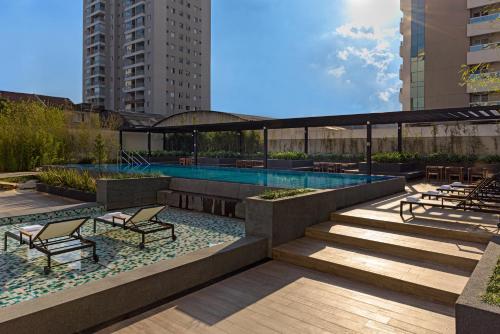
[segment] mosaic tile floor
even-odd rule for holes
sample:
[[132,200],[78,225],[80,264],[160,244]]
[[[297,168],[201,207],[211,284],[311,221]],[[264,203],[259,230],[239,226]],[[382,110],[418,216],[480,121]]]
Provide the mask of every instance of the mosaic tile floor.
[[[77,286],[122,272],[131,270],[225,242],[236,240],[244,236],[244,221],[201,213],[170,208],[159,215],[162,220],[174,224],[177,240],[174,242],[169,239],[148,243],[145,250],[139,250],[137,246],[141,235],[104,224],[97,223],[97,233],[93,234],[91,221],[82,228],[82,236],[96,242],[100,262],[80,261],[55,267],[49,275],[43,275],[43,268],[46,264],[46,256],[35,250],[29,250],[26,245],[20,247],[14,240],[10,239],[7,252],[3,251],[3,243],[0,253],[0,308],[42,296],[50,293]],[[21,226],[48,222],[71,217],[94,217],[104,214],[103,208],[98,207],[62,211],[45,214],[0,219],[0,235],[3,241],[4,231],[15,230]],[[87,251],[79,251],[53,257],[55,264],[88,256]],[[124,210],[131,215],[135,210]],[[165,231],[165,236],[171,232]]]

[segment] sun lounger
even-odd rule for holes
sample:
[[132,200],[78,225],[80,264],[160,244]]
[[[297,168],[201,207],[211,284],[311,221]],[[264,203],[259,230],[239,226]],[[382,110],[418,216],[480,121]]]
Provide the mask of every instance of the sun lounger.
[[[470,198],[486,202],[500,202],[500,197],[497,193],[496,188],[496,182],[494,178],[490,177],[491,178],[486,178],[477,184],[476,184],[474,188],[463,189],[459,192],[447,192],[443,191],[441,187],[436,190],[427,191],[422,193],[422,199],[428,198],[429,199],[449,199],[454,200],[459,199],[463,199],[470,195]],[[450,188],[453,189],[461,189],[459,188]]]
[[424,208],[429,207],[435,207],[445,209],[466,210],[487,213],[500,214],[500,205],[491,202],[491,198],[486,198],[482,195],[487,188],[492,187],[497,190],[498,174],[494,176],[483,180],[465,196],[460,197],[454,196],[442,196],[437,200],[427,200],[414,196],[407,197],[405,200],[400,201],[400,216],[403,217],[404,206],[408,204],[410,213],[413,215],[413,206],[419,206]]
[[94,234],[96,231],[96,225],[98,221],[112,226],[117,226],[123,228],[123,229],[132,231],[141,235],[141,242],[138,248],[143,249],[146,243],[146,236],[150,234],[154,234],[162,231],[171,230],[171,236],[147,241],[150,242],[171,238],[174,242],[177,238],[174,231],[174,225],[162,221],[158,218],[158,214],[166,208],[165,206],[156,206],[154,207],[142,208],[133,215],[128,215],[121,212],[117,212],[109,213],[103,216],[94,219]]
[[96,253],[96,245],[93,241],[83,238],[80,234],[80,228],[87,222],[89,218],[74,219],[47,223],[46,225],[34,225],[22,227],[17,231],[9,231],[4,234],[4,250],[7,250],[7,241],[9,237],[18,241],[20,245],[27,244],[30,248],[38,250],[47,256],[47,265],[44,269],[44,273],[48,274],[52,268],[51,259],[54,256],[71,252],[88,248],[92,248],[92,256],[87,257],[76,260],[58,264],[60,265],[91,258],[98,263],[98,257]]

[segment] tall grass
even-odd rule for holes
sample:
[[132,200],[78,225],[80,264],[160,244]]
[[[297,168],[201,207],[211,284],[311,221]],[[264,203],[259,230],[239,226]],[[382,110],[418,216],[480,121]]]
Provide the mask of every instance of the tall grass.
[[41,182],[52,186],[65,187],[79,190],[87,192],[96,193],[96,179],[92,177],[88,171],[80,171],[73,169],[50,169],[45,171],[44,171],[38,175],[39,179]]

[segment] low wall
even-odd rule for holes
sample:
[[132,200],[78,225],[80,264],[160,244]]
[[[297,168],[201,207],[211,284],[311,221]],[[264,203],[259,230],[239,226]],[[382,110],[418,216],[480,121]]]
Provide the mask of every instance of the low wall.
[[158,203],[195,211],[204,212],[244,219],[246,215],[246,203],[245,199],[262,193],[270,188],[264,186],[256,185],[214,181],[177,178],[172,178],[168,190],[159,191],[157,201]]
[[455,306],[456,328],[456,333],[460,334],[473,333],[477,334],[500,333],[500,307],[484,303],[480,297],[485,293],[488,284],[500,257],[500,237],[496,235],[488,245],[486,250],[480,261],[476,267],[462,293],[458,299]]
[[201,157],[199,158],[198,159],[198,164],[204,166],[235,166],[236,164],[237,159],[235,158],[213,158]]
[[97,202],[105,207],[106,210],[110,210],[144,206],[156,204],[158,191],[168,189],[171,179],[170,177],[153,177],[149,178],[123,179],[116,180],[106,179],[101,179],[97,180]]
[[309,167],[313,167],[315,161],[311,160],[289,160],[273,159],[269,159],[268,162],[268,168],[271,169],[278,169],[287,170],[291,169]]
[[96,194],[77,190],[68,188],[52,186],[42,183],[36,183],[36,189],[38,192],[42,192],[73,199],[80,201],[87,202],[96,202]]
[[266,240],[254,237],[247,237],[237,241],[226,243],[194,252],[181,257],[162,261],[152,265],[99,280],[8,307],[0,310],[0,333],[33,334],[60,334],[80,332],[119,318],[127,314],[161,301],[174,295],[208,282],[267,258]]
[[331,190],[323,190],[288,198],[273,200],[265,200],[255,196],[246,200],[246,220],[245,227],[247,235],[254,235],[268,238],[268,249],[270,253],[273,247],[304,236],[306,227],[329,220],[330,214],[339,209],[392,194],[404,191],[405,183],[404,178],[393,178],[393,179],[361,185]]

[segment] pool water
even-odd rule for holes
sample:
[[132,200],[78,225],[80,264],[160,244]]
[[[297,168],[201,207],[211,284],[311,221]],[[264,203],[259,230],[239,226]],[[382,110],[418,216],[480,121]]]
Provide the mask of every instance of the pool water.
[[276,170],[256,169],[245,169],[221,167],[189,166],[166,165],[160,164],[154,164],[149,166],[101,165],[70,165],[69,167],[92,170],[100,170],[104,172],[147,173],[156,173],[167,176],[191,179],[199,179],[226,182],[249,184],[280,188],[291,188],[332,189],[363,184],[390,179],[392,177],[382,176],[375,176],[348,174],[338,174]]
[[[177,240],[174,242],[169,239],[147,243],[145,250],[139,250],[137,246],[140,241],[140,234],[103,224],[97,223],[97,233],[93,233],[91,220],[84,225],[81,232],[84,237],[96,242],[99,259],[98,264],[88,260],[55,266],[49,275],[43,275],[43,268],[46,264],[46,257],[36,250],[30,249],[25,245],[21,246],[13,240],[9,240],[7,251],[0,249],[0,308],[80,285],[158,262],[187,254],[200,249],[226,242],[237,240],[244,236],[244,224],[241,220],[170,208],[158,215],[162,220],[174,224]],[[96,217],[105,213],[102,207],[90,207],[17,217],[0,218],[0,235],[3,236],[6,231],[14,231],[23,226],[79,217]],[[80,259],[90,254],[86,249],[56,256],[52,259],[54,264]],[[123,211],[131,214],[137,209]]]

